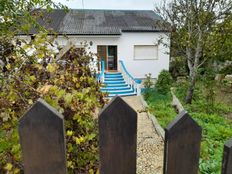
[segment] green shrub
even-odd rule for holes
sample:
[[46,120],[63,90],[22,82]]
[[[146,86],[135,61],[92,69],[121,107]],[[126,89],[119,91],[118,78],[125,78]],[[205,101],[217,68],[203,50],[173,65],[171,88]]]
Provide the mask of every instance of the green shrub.
[[231,64],[229,65],[228,65],[221,69],[220,72],[222,74],[232,74],[232,64]]
[[173,80],[169,72],[170,71],[165,70],[162,70],[159,75],[157,81],[155,85],[156,90],[161,94],[167,94],[170,90],[171,86],[173,82]]
[[[210,81],[211,80],[210,76],[205,76],[207,77],[203,77],[203,81],[197,83],[196,87],[196,91],[194,94],[194,99],[191,105],[184,105],[185,108],[197,123],[202,127],[203,131],[201,146],[200,164],[199,168],[201,174],[209,174],[213,173],[215,174],[220,173],[222,161],[223,149],[224,144],[232,135],[232,126],[231,121],[224,118],[226,113],[232,112],[232,107],[230,107],[224,103],[216,103],[216,101],[211,102],[211,97],[208,96],[213,94],[212,98],[216,94],[212,90],[212,86],[214,82]],[[187,89],[187,85],[177,84],[176,95],[181,99],[183,99],[183,94],[185,94]]]
[[153,87],[154,83],[152,80],[151,73],[145,75],[146,79],[144,81],[144,87],[145,89],[149,89]]
[[[1,86],[0,101],[0,168],[1,173],[23,173],[23,167],[21,159],[21,152],[19,144],[19,138],[17,128],[19,119],[25,112],[38,98],[42,98],[64,115],[66,129],[67,165],[69,174],[80,173],[87,173],[98,170],[98,140],[97,123],[94,117],[96,107],[100,107],[104,104],[103,97],[98,84],[90,71],[89,64],[92,59],[91,55],[76,49],[72,49],[65,54],[59,61],[54,57],[45,63],[40,62],[37,57],[41,58],[45,60],[52,55],[47,48],[45,44],[48,39],[45,33],[37,36],[30,44],[36,47],[35,55],[28,58],[21,55],[17,52],[12,57],[11,64],[7,65],[8,70],[4,75],[3,82]],[[60,62],[65,62],[65,65]]]
[[[202,136],[200,156],[199,173],[204,174],[217,174],[221,172],[222,159],[223,151],[223,147],[225,143],[228,139],[232,137],[232,122],[224,117],[226,113],[232,113],[232,107],[223,103],[217,103],[213,105],[209,105],[209,102],[207,98],[208,93],[205,97],[205,91],[209,84],[204,84],[198,82],[196,86],[196,91],[197,91],[194,95],[194,99],[191,105],[185,103],[184,107],[188,112],[193,119],[202,127],[203,131]],[[162,127],[165,128],[176,116],[175,111],[171,105],[172,98],[169,92],[165,95],[161,94],[154,90],[148,92],[146,99],[149,105],[149,111],[154,114]],[[175,84],[176,88],[175,92],[178,97],[179,98],[184,100],[184,95],[187,89],[187,84],[180,83],[182,84]],[[215,112],[208,112],[209,110]]]
[[173,57],[171,61],[170,62],[170,72],[173,78],[175,79],[179,76],[187,76],[188,72],[188,69],[186,65],[186,59],[183,57]]

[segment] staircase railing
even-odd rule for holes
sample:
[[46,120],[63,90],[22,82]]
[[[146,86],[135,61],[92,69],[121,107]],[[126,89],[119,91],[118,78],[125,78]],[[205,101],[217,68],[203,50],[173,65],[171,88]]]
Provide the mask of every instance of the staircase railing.
[[122,74],[127,84],[131,85],[131,88],[132,86],[135,90],[138,96],[139,95],[141,94],[141,80],[138,80],[133,77],[128,71],[125,66],[122,60],[119,60],[120,64],[119,65],[119,70]]
[[99,80],[102,84],[104,81],[104,77],[105,67],[105,63],[103,58],[100,62],[100,67],[101,71],[97,79],[98,82]]

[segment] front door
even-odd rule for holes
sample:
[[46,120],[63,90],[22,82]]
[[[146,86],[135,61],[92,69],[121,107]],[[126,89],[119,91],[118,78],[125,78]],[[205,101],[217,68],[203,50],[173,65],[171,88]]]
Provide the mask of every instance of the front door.
[[116,71],[117,69],[117,46],[104,46],[101,45],[97,46],[97,53],[100,59],[104,59],[105,63],[105,69],[109,71]]
[[108,46],[108,70],[117,70],[117,46]]

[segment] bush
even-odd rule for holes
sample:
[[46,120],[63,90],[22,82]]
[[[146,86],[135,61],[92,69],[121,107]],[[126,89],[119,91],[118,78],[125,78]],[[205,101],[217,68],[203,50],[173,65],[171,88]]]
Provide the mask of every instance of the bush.
[[170,62],[170,72],[173,78],[175,79],[179,76],[187,76],[188,74],[188,67],[186,65],[186,59],[182,57],[173,57]]
[[155,85],[156,90],[161,94],[167,94],[170,90],[171,86],[173,82],[173,80],[170,74],[167,70],[162,70],[158,77],[157,81]]
[[227,75],[228,74],[232,74],[232,64],[226,66],[220,70],[220,73],[223,74]]
[[[203,81],[197,83],[196,88],[196,92],[194,95],[194,99],[191,105],[184,105],[185,108],[196,122],[202,127],[203,131],[203,137],[201,143],[201,148],[200,163],[199,168],[201,174],[216,173],[220,173],[221,169],[223,150],[224,143],[232,136],[232,126],[231,121],[223,117],[224,116],[232,111],[232,107],[223,103],[217,103],[211,104],[211,97],[208,99],[209,95],[216,95],[210,91],[212,87],[210,84],[214,82],[210,82],[211,77],[209,76],[208,82],[203,79]],[[181,99],[187,90],[187,86],[182,85],[178,84],[177,86],[176,95]],[[208,78],[207,76],[202,78]]]
[[[19,139],[17,129],[19,119],[25,112],[39,97],[42,98],[65,116],[67,157],[68,173],[72,174],[77,173],[87,173],[98,170],[98,149],[97,122],[93,118],[96,107],[100,107],[104,104],[103,97],[98,84],[90,71],[89,64],[92,58],[91,55],[77,49],[72,49],[63,56],[61,60],[57,60],[47,48],[47,38],[45,34],[40,34],[30,44],[36,47],[35,53],[30,57],[26,57],[16,52],[11,58],[11,64],[6,65],[8,69],[4,74],[3,82],[1,83],[0,103],[0,170],[4,173],[18,173],[23,172],[23,165],[21,159],[21,152],[19,144]],[[44,61],[38,61],[38,58]]]
[[145,89],[149,89],[153,87],[154,83],[152,80],[151,73],[145,75],[146,79],[144,81],[144,85]]

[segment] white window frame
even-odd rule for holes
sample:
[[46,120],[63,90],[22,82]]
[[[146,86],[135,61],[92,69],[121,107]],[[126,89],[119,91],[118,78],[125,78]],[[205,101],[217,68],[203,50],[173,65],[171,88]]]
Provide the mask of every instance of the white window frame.
[[[135,60],[139,60],[137,61],[142,60],[158,60],[158,54],[159,56],[158,49],[158,45],[134,45],[133,50],[134,48],[134,52],[133,59]],[[136,47],[140,47],[138,46],[142,47],[151,46],[155,48],[157,49],[155,50],[157,50],[155,54],[156,54],[154,58],[148,58],[144,57],[140,58],[137,58],[135,54],[137,53],[135,53],[136,49],[135,51]]]

